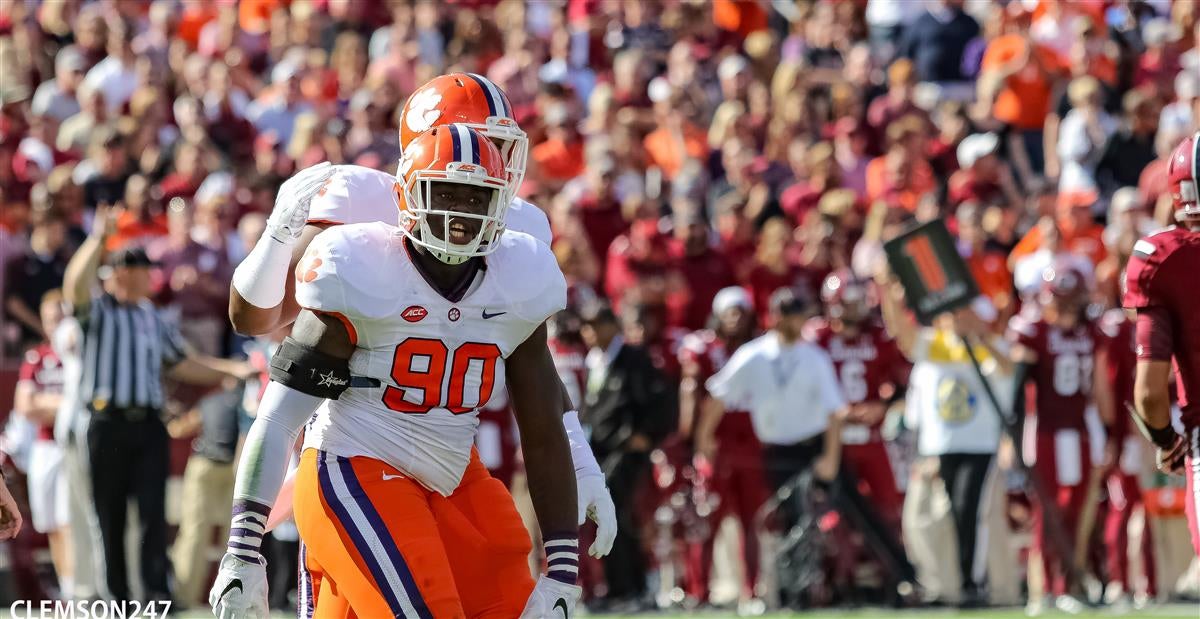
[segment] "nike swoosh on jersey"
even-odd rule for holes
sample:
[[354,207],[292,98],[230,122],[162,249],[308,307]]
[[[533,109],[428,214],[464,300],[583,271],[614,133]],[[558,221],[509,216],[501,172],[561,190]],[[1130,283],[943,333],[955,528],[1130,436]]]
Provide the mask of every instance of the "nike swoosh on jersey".
[[405,477],[404,475],[400,474],[390,475],[385,472],[381,474],[384,481],[396,479],[401,479]]
[[569,616],[567,608],[567,604],[564,598],[559,598],[555,604],[554,607],[555,610],[561,610],[564,619],[569,619]]
[[496,317],[507,313],[506,311],[502,312],[488,313],[486,309],[482,309],[482,317],[484,320]]

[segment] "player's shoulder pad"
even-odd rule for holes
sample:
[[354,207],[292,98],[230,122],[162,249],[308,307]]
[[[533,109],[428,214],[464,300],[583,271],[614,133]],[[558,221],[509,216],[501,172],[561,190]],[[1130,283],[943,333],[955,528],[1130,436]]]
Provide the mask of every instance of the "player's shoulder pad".
[[395,190],[396,177],[388,173],[358,165],[343,164],[334,166],[334,173],[329,182],[313,200],[310,206],[309,222],[324,224],[353,224],[377,221],[394,222],[398,212],[397,196]]
[[380,268],[392,261],[393,253],[400,250],[393,227],[380,223],[335,226],[320,233],[312,241],[296,269],[296,300],[301,307],[317,311],[343,314],[348,317],[380,317],[387,314],[394,306],[398,274],[394,268]]
[[548,245],[552,243],[552,231],[548,217],[544,211],[535,205],[519,197],[514,197],[508,208],[505,218],[506,229],[527,234]]
[[566,307],[567,284],[554,255],[548,245],[527,234],[509,230],[501,235],[499,248],[487,258],[487,262],[493,289],[519,317],[539,323]]

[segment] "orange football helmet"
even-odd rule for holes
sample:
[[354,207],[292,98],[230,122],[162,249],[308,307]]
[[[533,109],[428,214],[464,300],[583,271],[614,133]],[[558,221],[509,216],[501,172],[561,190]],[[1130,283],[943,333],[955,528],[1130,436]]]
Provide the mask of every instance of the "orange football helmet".
[[[499,247],[497,242],[504,230],[505,215],[511,199],[508,175],[503,157],[495,145],[480,133],[464,124],[451,124],[436,127],[417,136],[405,148],[397,173],[400,198],[400,230],[413,242],[428,249],[433,256],[446,264],[460,264],[471,257],[487,255]],[[493,189],[485,213],[432,208],[433,183],[454,183]],[[473,238],[464,243],[451,242],[451,220],[476,219],[480,224]],[[430,224],[430,215],[441,217],[441,229],[435,232]]]
[[434,127],[457,123],[469,126],[492,140],[500,151],[506,164],[506,170],[512,177],[511,188],[514,195],[524,178],[528,154],[528,137],[513,118],[511,103],[501,89],[485,77],[471,73],[453,73],[436,77],[415,90],[405,103],[400,116],[400,145],[404,149],[421,133]]

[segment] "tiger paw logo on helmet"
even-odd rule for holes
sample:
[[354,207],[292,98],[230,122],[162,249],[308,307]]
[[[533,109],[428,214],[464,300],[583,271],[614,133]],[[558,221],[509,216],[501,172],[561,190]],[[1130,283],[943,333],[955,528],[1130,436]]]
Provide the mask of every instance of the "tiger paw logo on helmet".
[[442,95],[435,88],[426,88],[414,94],[409,102],[408,112],[405,116],[405,122],[409,130],[419,133],[429,130],[443,113],[436,106],[442,101]]

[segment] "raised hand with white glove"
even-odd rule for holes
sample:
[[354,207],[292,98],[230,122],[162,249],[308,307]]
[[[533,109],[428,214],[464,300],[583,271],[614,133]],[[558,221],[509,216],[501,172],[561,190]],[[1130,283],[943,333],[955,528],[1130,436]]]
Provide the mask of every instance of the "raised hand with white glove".
[[617,533],[617,521],[614,504],[609,493],[604,476],[589,446],[579,420],[577,411],[569,411],[563,415],[563,422],[571,449],[572,457],[575,468],[579,511],[578,524],[582,525],[589,516],[598,525],[595,539],[589,550],[590,555],[597,558],[605,556],[610,552]]
[[252,618],[267,619],[269,616],[267,579],[264,565],[260,560],[254,564],[227,553],[223,557],[219,565],[219,570],[208,599],[216,619],[235,619]]
[[266,225],[266,231],[274,239],[285,244],[291,244],[298,240],[307,221],[310,207],[313,200],[334,175],[336,168],[328,162],[321,162],[297,173],[282,184],[277,195],[274,207]]
[[233,288],[245,301],[256,307],[265,309],[274,308],[282,302],[286,293],[286,282],[292,262],[293,247],[299,239],[307,222],[311,203],[335,174],[336,168],[327,161],[301,171],[283,183],[279,190],[273,211],[267,221],[264,233],[246,257],[236,268],[232,280]]

